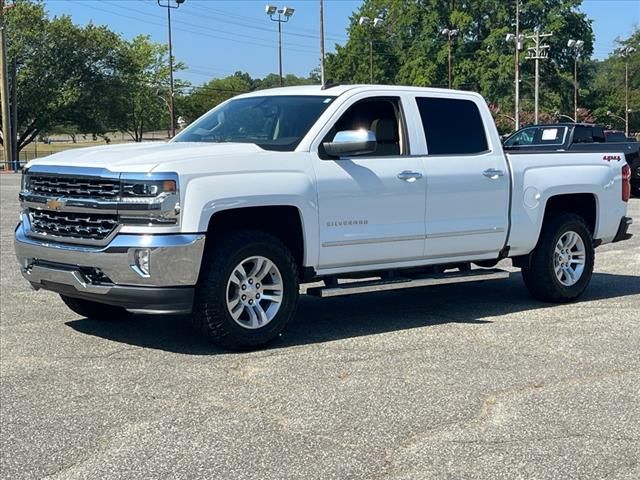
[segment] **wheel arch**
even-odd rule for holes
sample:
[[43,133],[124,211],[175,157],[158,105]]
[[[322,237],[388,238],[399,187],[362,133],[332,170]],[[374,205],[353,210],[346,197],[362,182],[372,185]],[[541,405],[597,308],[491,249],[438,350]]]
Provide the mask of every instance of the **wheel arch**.
[[583,218],[593,236],[596,235],[598,222],[598,205],[597,196],[592,193],[570,193],[568,194],[560,194],[549,197],[545,203],[544,212],[540,230],[544,224],[553,215],[562,212],[573,213]]
[[205,248],[229,231],[248,230],[257,230],[272,235],[280,240],[291,252],[301,270],[306,265],[308,251],[305,239],[303,217],[301,210],[294,205],[281,205],[247,206],[218,210],[211,215],[207,224]]
[[584,219],[593,239],[596,237],[598,228],[599,212],[597,195],[593,193],[563,193],[550,196],[546,199],[537,230],[537,234],[534,248],[527,254],[513,257],[513,265],[520,268],[529,266],[533,252],[539,242],[544,227],[554,215],[561,213],[572,213],[578,215]]

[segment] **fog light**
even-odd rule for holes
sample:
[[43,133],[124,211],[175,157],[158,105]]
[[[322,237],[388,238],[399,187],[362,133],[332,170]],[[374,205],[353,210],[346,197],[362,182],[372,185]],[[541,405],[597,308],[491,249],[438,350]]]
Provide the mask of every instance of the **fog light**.
[[140,275],[146,278],[150,276],[150,249],[145,248],[143,249],[136,249],[134,252],[134,259],[135,265],[133,266],[135,271]]

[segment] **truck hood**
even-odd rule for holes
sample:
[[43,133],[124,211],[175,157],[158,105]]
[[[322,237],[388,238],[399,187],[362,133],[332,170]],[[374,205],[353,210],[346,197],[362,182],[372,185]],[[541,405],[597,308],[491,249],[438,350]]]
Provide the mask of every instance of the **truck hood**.
[[183,160],[213,156],[229,156],[265,152],[254,144],[236,143],[196,143],[178,142],[174,143],[144,142],[142,143],[110,145],[76,149],[71,149],[32,161],[27,164],[27,168],[37,165],[52,166],[64,166],[98,168],[103,168],[115,172],[150,172],[157,168],[161,168],[162,164]]

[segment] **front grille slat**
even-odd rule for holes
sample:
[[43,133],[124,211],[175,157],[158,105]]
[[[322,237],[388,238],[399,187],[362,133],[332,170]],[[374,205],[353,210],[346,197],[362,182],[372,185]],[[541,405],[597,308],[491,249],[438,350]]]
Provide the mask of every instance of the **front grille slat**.
[[120,193],[120,184],[118,180],[107,180],[99,178],[93,179],[89,179],[43,175],[34,175],[28,177],[28,188],[32,193],[50,196],[62,196],[72,198],[89,198],[99,200],[103,200],[116,199]]
[[98,241],[106,238],[118,227],[118,220],[117,215],[92,213],[88,214],[82,213],[58,212],[43,210],[34,210],[29,213],[32,230],[37,234],[68,238]]

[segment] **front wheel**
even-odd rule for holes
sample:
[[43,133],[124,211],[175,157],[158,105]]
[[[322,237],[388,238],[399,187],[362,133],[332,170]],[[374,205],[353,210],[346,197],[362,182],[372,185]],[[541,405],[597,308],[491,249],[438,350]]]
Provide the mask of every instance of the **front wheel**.
[[544,223],[539,241],[532,255],[529,267],[521,269],[525,284],[532,295],[537,299],[550,302],[569,302],[578,298],[586,289],[592,276],[594,261],[594,248],[591,234],[582,217],[574,214],[564,213],[553,216]]
[[231,233],[210,247],[205,255],[197,288],[193,318],[197,327],[215,343],[225,348],[239,350],[254,348],[265,344],[275,339],[294,315],[298,298],[298,275],[296,263],[288,249],[275,237],[259,231],[240,231]]

